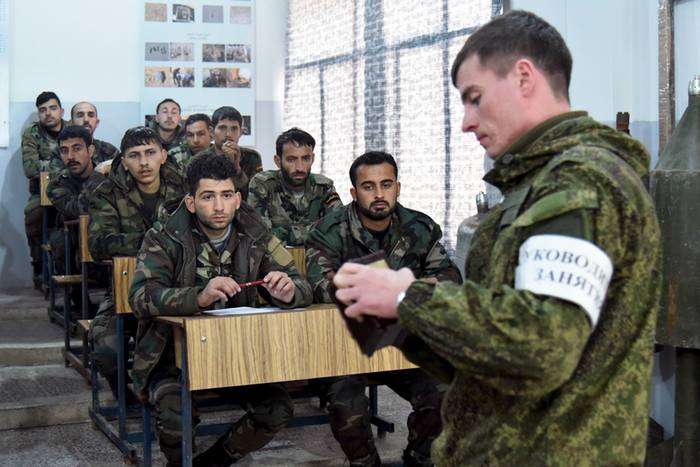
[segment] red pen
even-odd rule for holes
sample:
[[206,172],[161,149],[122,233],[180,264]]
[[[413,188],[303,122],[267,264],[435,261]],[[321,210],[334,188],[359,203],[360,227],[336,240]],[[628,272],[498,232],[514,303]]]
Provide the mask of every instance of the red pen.
[[255,281],[247,282],[239,284],[239,285],[241,288],[251,286],[255,286],[264,284],[266,282],[263,280],[257,280]]

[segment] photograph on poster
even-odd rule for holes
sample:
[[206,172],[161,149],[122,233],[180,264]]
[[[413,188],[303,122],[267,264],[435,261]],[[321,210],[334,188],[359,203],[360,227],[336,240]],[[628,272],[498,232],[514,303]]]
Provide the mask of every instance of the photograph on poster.
[[169,43],[170,51],[170,61],[194,61],[194,43]]
[[145,67],[144,78],[145,87],[194,87],[194,68],[190,67]]
[[145,3],[145,21],[150,22],[167,22],[167,4],[163,3]]
[[187,5],[179,4],[173,4],[172,11],[173,15],[171,20],[176,23],[191,23],[195,21],[195,11],[193,7]]
[[202,86],[206,88],[251,88],[252,77],[250,69],[232,68],[203,68],[203,79]]
[[203,11],[202,18],[204,23],[223,23],[224,10],[222,5],[203,5]]
[[222,63],[225,62],[225,48],[224,44],[202,44],[202,62],[218,62]]
[[227,88],[226,81],[227,68],[203,68],[203,81],[202,86],[206,88]]
[[230,11],[230,24],[251,24],[252,20],[252,16],[251,7],[243,6],[231,6]]
[[251,63],[251,49],[250,45],[240,44],[226,44],[226,62],[230,62]]
[[156,42],[146,42],[145,47],[145,61],[169,61],[169,52],[170,48],[168,43]]
[[242,128],[242,134],[245,135],[250,135],[251,133],[251,119],[250,115],[243,115],[242,117],[243,121]]

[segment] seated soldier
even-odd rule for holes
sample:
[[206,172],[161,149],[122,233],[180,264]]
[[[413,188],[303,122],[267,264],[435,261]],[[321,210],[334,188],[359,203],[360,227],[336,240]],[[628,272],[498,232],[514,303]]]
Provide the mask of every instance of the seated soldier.
[[[397,166],[392,156],[382,152],[368,152],[355,159],[350,169],[352,203],[332,212],[319,221],[310,231],[306,241],[307,277],[313,288],[315,302],[332,302],[332,277],[345,261],[383,250],[388,264],[393,270],[408,266],[417,277],[429,277],[461,283],[461,277],[457,268],[448,257],[440,241],[442,234],[440,228],[428,215],[402,207],[397,201],[400,191],[400,184],[397,180]],[[412,404],[413,412],[408,419],[409,437],[403,460],[407,466],[431,466],[430,446],[441,430],[440,407],[442,395],[431,378],[420,370],[411,370],[373,375],[373,379],[388,386]],[[373,440],[368,405],[365,395],[365,379],[361,377],[344,377],[332,382],[328,391],[329,410],[332,431],[353,466],[366,466],[381,465]]]
[[166,152],[184,142],[185,138],[184,130],[181,125],[181,107],[176,101],[170,98],[166,98],[157,104],[156,113],[153,120],[149,122],[147,126],[156,132],[163,148]]
[[[130,304],[139,320],[139,334],[137,339],[132,376],[135,388],[144,396],[148,395],[155,409],[157,432],[161,449],[171,465],[179,465],[181,456],[180,377],[175,362],[174,345],[170,325],[152,320],[155,315],[193,315],[207,309],[242,306],[255,306],[259,297],[276,307],[289,308],[305,306],[311,303],[310,285],[296,270],[291,256],[278,239],[271,235],[255,212],[240,199],[233,182],[236,172],[232,162],[227,157],[212,155],[194,157],[187,170],[187,185],[189,192],[183,203],[159,229],[151,229],[146,235],[138,257],[138,265],[129,295]],[[246,414],[208,450],[195,459],[194,465],[229,465],[268,443],[292,416],[293,408],[291,399],[281,384],[269,384],[229,389],[226,396],[246,408]],[[238,284],[259,279],[265,280],[263,285],[243,288]],[[193,424],[199,423],[195,413]]]
[[50,171],[51,160],[57,157],[58,145],[56,139],[59,133],[68,123],[62,119],[64,112],[59,98],[54,92],[46,91],[38,95],[35,102],[39,121],[33,123],[23,131],[21,140],[22,162],[25,175],[29,181],[29,198],[24,211],[25,217],[25,227],[30,253],[33,271],[34,286],[38,288],[41,282],[42,254],[41,248],[43,211],[40,202],[40,171]]
[[83,101],[75,104],[71,109],[71,117],[73,125],[81,125],[88,129],[92,138],[95,149],[92,158],[96,166],[104,162],[113,160],[119,154],[119,150],[113,145],[105,141],[94,138],[94,133],[100,122],[96,106],[92,103]]
[[199,154],[210,154],[225,155],[233,162],[236,172],[234,183],[236,187],[241,193],[243,200],[247,199],[249,181],[254,175],[262,170],[262,162],[259,153],[253,149],[238,146],[242,132],[243,118],[238,110],[228,105],[215,110],[212,117],[214,145]]
[[[100,174],[94,171],[95,164],[92,158],[95,149],[90,132],[82,126],[72,125],[63,128],[57,138],[61,158],[65,168],[56,176],[51,179],[47,189],[47,195],[58,212],[57,225],[62,226],[64,221],[78,219],[80,215],[87,213],[88,195],[105,178]],[[64,259],[64,237],[62,229],[56,229],[51,235],[51,242],[54,259],[61,270]],[[71,243],[71,251],[76,253],[74,259],[78,257],[79,236],[73,230],[70,237]],[[71,296],[75,310],[79,309],[81,298],[80,289],[72,288]],[[72,273],[76,273],[80,268],[75,260],[72,269]]]
[[276,141],[276,154],[273,159],[279,170],[264,171],[254,176],[250,181],[248,202],[260,215],[265,223],[275,236],[289,246],[303,246],[310,226],[333,209],[342,207],[342,203],[334,188],[332,180],[320,174],[312,174],[311,169],[314,159],[315,140],[309,133],[297,128],[291,128],[280,135]]
[[[176,165],[167,161],[167,155],[154,131],[145,127],[136,127],[126,131],[121,142],[121,154],[113,161],[113,168],[105,180],[95,189],[90,197],[89,209],[90,219],[88,238],[91,255],[95,261],[108,260],[116,256],[136,256],[146,231],[178,206],[184,195],[183,180]],[[117,348],[116,317],[111,290],[108,290],[96,317],[91,321],[91,333],[94,343],[93,360],[115,393],[117,382]],[[128,315],[125,319],[126,335],[135,335],[136,319]]]
[[168,151],[168,157],[172,159],[184,168],[186,162],[195,155],[209,148],[212,144],[212,123],[210,118],[205,114],[199,113],[190,115],[185,122],[185,134],[186,140],[182,142]]

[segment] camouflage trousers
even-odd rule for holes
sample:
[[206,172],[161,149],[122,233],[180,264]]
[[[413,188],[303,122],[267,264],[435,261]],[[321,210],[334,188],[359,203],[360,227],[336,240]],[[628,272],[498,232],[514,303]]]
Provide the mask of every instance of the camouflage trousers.
[[[331,381],[326,392],[331,429],[333,434],[350,462],[357,465],[373,466],[378,461],[378,456],[374,442],[370,421],[369,401],[365,394],[367,383],[367,377],[363,375],[339,378]],[[440,410],[444,389],[438,389],[434,380],[421,370],[408,370],[410,371],[390,372],[371,375],[371,379],[379,384],[386,385],[404,399],[410,402],[413,410],[409,415],[407,422],[409,440],[404,454],[416,459],[422,460],[421,464],[430,465],[430,451],[433,440],[438,436],[442,428]]]
[[[108,382],[115,393],[118,374],[117,351],[118,347],[117,324],[118,319],[110,291],[109,290],[95,317],[91,322],[90,329],[94,348],[91,356],[100,373]],[[136,335],[138,320],[132,315],[124,315],[124,339],[124,369],[128,359],[128,342],[130,338]]]
[[[277,383],[216,390],[216,394],[225,400],[240,405],[246,412],[219,440],[228,456],[227,462],[233,462],[262,447],[272,440],[275,434],[284,428],[293,415],[293,403],[285,388]],[[181,465],[181,425],[182,421],[180,371],[172,364],[163,365],[159,363],[149,378],[149,400],[155,411],[156,432],[161,450],[168,461],[168,465],[177,466]],[[200,421],[196,404],[193,399],[193,432]]]
[[40,203],[40,198],[38,194],[31,194],[24,211],[25,230],[30,251],[34,274],[36,275],[41,273],[41,258],[42,252],[41,248],[43,213],[43,209]]

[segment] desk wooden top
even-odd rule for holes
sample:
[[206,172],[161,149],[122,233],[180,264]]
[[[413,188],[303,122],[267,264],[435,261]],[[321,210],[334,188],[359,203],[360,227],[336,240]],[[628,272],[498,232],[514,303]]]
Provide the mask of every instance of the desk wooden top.
[[49,182],[50,178],[49,172],[40,172],[39,180],[40,182],[40,206],[52,206],[52,203],[48,197],[47,192]]
[[305,309],[233,316],[158,317],[157,320],[176,326],[176,331],[185,332],[186,339],[190,390],[196,390],[235,386],[310,379],[416,368],[406,360],[398,349],[391,347],[382,349],[369,358],[363,355],[347,330],[345,324],[336,307],[332,305],[314,305]]

